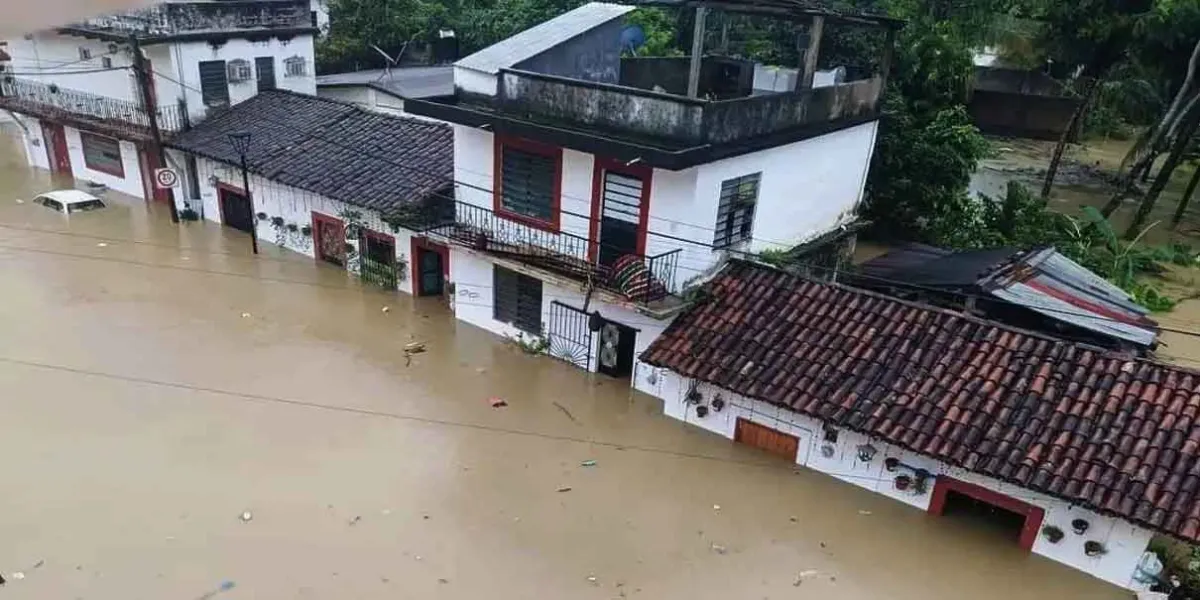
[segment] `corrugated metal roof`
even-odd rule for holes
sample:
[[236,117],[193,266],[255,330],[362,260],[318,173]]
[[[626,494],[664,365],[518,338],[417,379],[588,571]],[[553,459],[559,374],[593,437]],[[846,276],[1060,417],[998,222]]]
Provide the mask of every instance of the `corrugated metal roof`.
[[622,16],[631,11],[634,7],[608,3],[592,2],[556,17],[481,50],[458,61],[455,65],[461,67],[492,74],[535,56],[588,31]]
[[449,66],[424,66],[422,67],[396,67],[389,70],[377,69],[321,75],[316,77],[316,86],[347,86],[362,85],[384,90],[405,98],[425,98],[452,95],[454,91],[453,78],[453,68]]

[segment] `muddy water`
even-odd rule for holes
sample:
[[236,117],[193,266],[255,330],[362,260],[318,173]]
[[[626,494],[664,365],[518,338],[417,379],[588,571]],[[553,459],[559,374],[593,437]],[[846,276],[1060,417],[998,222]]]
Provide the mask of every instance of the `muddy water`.
[[[263,255],[252,259],[245,238],[205,223],[176,227],[141,203],[109,194],[111,209],[64,218],[21,200],[56,184],[28,170],[8,146],[0,150],[0,357],[0,566],[7,598],[194,599],[215,591],[218,598],[780,598],[899,599],[1126,598],[1123,591],[1030,554],[989,528],[926,514],[664,419],[657,401],[551,360],[528,357],[481,331],[455,322],[439,303],[360,288],[339,271],[263,246]],[[407,367],[400,348],[413,339],[429,347]],[[507,399],[509,408],[490,408],[491,395]]]

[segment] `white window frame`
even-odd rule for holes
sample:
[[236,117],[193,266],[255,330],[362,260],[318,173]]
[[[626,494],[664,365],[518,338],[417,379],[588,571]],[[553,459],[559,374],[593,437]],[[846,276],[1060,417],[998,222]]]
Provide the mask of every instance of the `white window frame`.
[[303,77],[307,75],[307,62],[304,57],[297,55],[284,60],[284,77]]
[[253,78],[253,71],[249,62],[242,59],[233,59],[226,64],[227,76],[227,80],[231,83],[237,83],[249,81]]
[[725,180],[721,184],[718,199],[718,215],[714,228],[713,249],[728,248],[751,240],[757,203],[761,185],[761,172],[758,172]]

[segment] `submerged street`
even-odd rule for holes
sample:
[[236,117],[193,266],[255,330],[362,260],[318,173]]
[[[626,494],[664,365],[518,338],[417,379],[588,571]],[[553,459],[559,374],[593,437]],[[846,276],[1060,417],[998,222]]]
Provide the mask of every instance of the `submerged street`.
[[[1129,593],[1025,551],[979,521],[933,516],[662,417],[659,401],[632,391],[627,382],[592,376],[552,359],[533,357],[481,330],[458,323],[440,302],[362,287],[345,272],[266,244],[255,258],[245,235],[203,222],[173,226],[164,211],[110,192],[108,209],[65,217],[28,202],[36,193],[75,185],[28,168],[10,129],[0,132],[0,456],[0,569],[6,598],[160,599],[627,598],[997,599],[1127,598]],[[406,365],[403,347],[416,340],[429,348]],[[506,400],[506,408],[492,408],[490,397]]]

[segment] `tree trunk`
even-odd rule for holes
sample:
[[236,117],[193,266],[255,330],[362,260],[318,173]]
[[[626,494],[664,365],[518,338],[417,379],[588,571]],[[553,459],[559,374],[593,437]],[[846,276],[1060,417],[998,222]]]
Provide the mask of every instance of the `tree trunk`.
[[1161,193],[1169,181],[1175,169],[1183,159],[1190,144],[1192,137],[1200,124],[1200,114],[1188,114],[1183,117],[1186,121],[1180,130],[1169,154],[1152,185],[1143,198],[1133,220],[1125,233],[1126,239],[1133,239],[1139,232]]
[[1200,165],[1195,165],[1195,169],[1183,194],[1180,199],[1172,219],[1171,228],[1175,229],[1181,221],[1184,215],[1198,184],[1200,184]]
[[1072,134],[1082,125],[1082,118],[1086,111],[1088,106],[1099,92],[1103,79],[1103,73],[1088,82],[1081,101],[1074,112],[1067,126],[1059,139],[1049,164],[1041,192],[1041,198],[1048,199],[1061,162],[1064,151]]
[[[1156,126],[1151,129],[1146,145],[1134,145],[1122,163],[1133,162],[1127,177],[1133,183],[1140,177],[1148,177],[1147,173],[1160,153],[1160,146],[1164,140],[1169,140],[1176,131],[1181,117],[1190,111],[1183,107],[1183,102],[1193,84],[1200,59],[1200,41],[1197,41],[1190,58],[1184,80],[1167,110]],[[1141,152],[1146,153],[1134,161],[1134,156]],[[1195,102],[1194,96],[1189,105]]]

